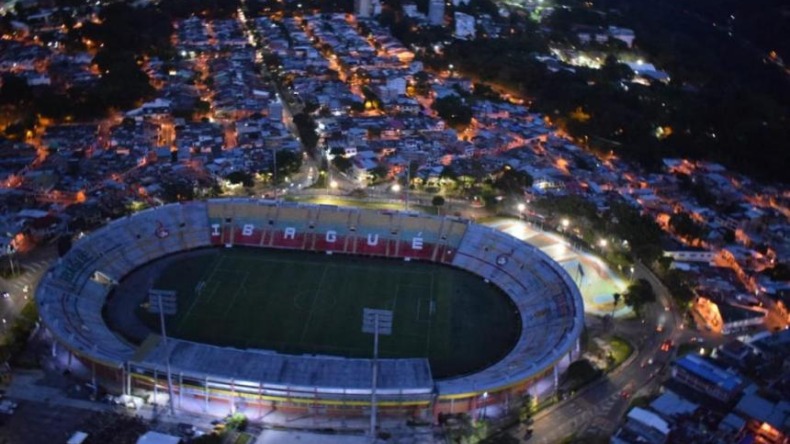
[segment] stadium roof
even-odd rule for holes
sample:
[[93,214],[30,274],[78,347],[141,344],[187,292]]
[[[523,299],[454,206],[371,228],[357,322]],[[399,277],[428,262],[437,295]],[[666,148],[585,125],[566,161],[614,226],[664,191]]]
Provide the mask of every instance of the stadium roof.
[[[319,355],[286,355],[268,351],[239,349],[213,346],[168,338],[167,346],[160,336],[150,335],[132,360],[131,364],[166,372],[166,360],[169,353],[172,372],[201,377],[207,375],[212,378],[235,382],[242,386],[247,381],[254,386],[263,381],[266,387],[279,386],[284,388],[313,390],[317,388],[361,389],[366,391],[371,388],[372,360]],[[385,394],[387,390],[399,391],[408,389],[411,393],[430,393],[434,390],[428,359],[379,359],[377,390]]]

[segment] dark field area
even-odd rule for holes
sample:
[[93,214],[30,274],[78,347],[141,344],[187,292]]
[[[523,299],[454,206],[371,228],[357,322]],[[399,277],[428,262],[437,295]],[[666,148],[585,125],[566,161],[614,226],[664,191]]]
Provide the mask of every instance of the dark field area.
[[[362,308],[386,309],[394,311],[392,336],[380,336],[380,356],[385,358],[408,357],[429,357],[434,376],[439,378],[474,372],[494,363],[510,350],[521,331],[515,309],[506,295],[477,276],[457,269],[433,264],[340,255],[331,256],[291,251],[235,248],[207,250],[202,254],[178,260],[163,269],[155,284],[155,288],[176,290],[178,294],[178,314],[167,318],[168,334],[174,337],[223,346],[270,349],[285,353],[306,353],[368,358],[372,356],[373,336],[362,332]],[[147,313],[142,315],[153,331],[158,331],[158,318]]]

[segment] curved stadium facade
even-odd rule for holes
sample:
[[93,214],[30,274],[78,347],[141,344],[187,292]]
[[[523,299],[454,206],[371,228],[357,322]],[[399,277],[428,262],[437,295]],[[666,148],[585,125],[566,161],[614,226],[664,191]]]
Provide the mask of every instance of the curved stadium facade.
[[127,392],[137,389],[169,390],[166,374],[169,359],[172,391],[180,402],[187,398],[276,407],[280,410],[309,411],[330,414],[370,408],[372,361],[367,359],[283,354],[275,351],[227,348],[170,338],[166,342],[153,333],[140,345],[130,343],[107,326],[101,312],[114,284],[137,268],[161,257],[188,250],[211,247],[247,246],[393,258],[441,263],[472,272],[503,290],[518,308],[522,334],[511,351],[501,360],[475,374],[434,380],[427,359],[379,359],[376,394],[380,410],[426,417],[443,412],[461,412],[479,408],[482,403],[499,403],[523,394],[535,381],[554,372],[558,363],[574,351],[583,326],[583,303],[577,288],[562,268],[540,250],[499,231],[458,218],[376,210],[241,199],[218,199],[157,207],[112,222],[79,241],[41,280],[36,295],[42,321],[60,343],[102,378]]

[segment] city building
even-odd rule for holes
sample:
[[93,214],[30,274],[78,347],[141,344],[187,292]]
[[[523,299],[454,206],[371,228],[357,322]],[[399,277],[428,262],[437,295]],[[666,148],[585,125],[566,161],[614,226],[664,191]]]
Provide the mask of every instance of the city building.
[[437,26],[444,26],[445,0],[430,0],[429,6],[428,19],[430,25]]
[[638,407],[634,407],[627,415],[626,423],[611,439],[611,444],[629,444],[634,443],[657,444],[663,444],[667,442],[670,431],[669,424],[657,414],[648,410]]
[[712,363],[699,355],[691,354],[673,362],[672,376],[678,381],[703,394],[724,402],[734,401],[740,394],[745,384],[741,377]]
[[354,0],[354,11],[357,17],[366,18],[371,16],[372,10],[372,4],[371,0]]
[[454,37],[463,40],[474,39],[476,35],[475,28],[475,17],[461,12],[454,12],[455,28]]

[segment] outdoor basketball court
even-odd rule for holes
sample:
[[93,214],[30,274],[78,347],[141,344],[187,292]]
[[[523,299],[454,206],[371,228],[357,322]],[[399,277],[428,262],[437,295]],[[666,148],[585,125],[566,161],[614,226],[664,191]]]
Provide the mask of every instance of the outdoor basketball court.
[[569,243],[559,235],[542,231],[522,221],[511,219],[499,219],[484,224],[498,229],[539,248],[553,259],[562,265],[579,287],[584,301],[585,312],[597,315],[613,314],[617,317],[629,316],[633,314],[632,310],[620,301],[613,313],[613,293],[624,293],[629,283],[620,277],[599,258],[591,254],[578,251],[570,247]]

